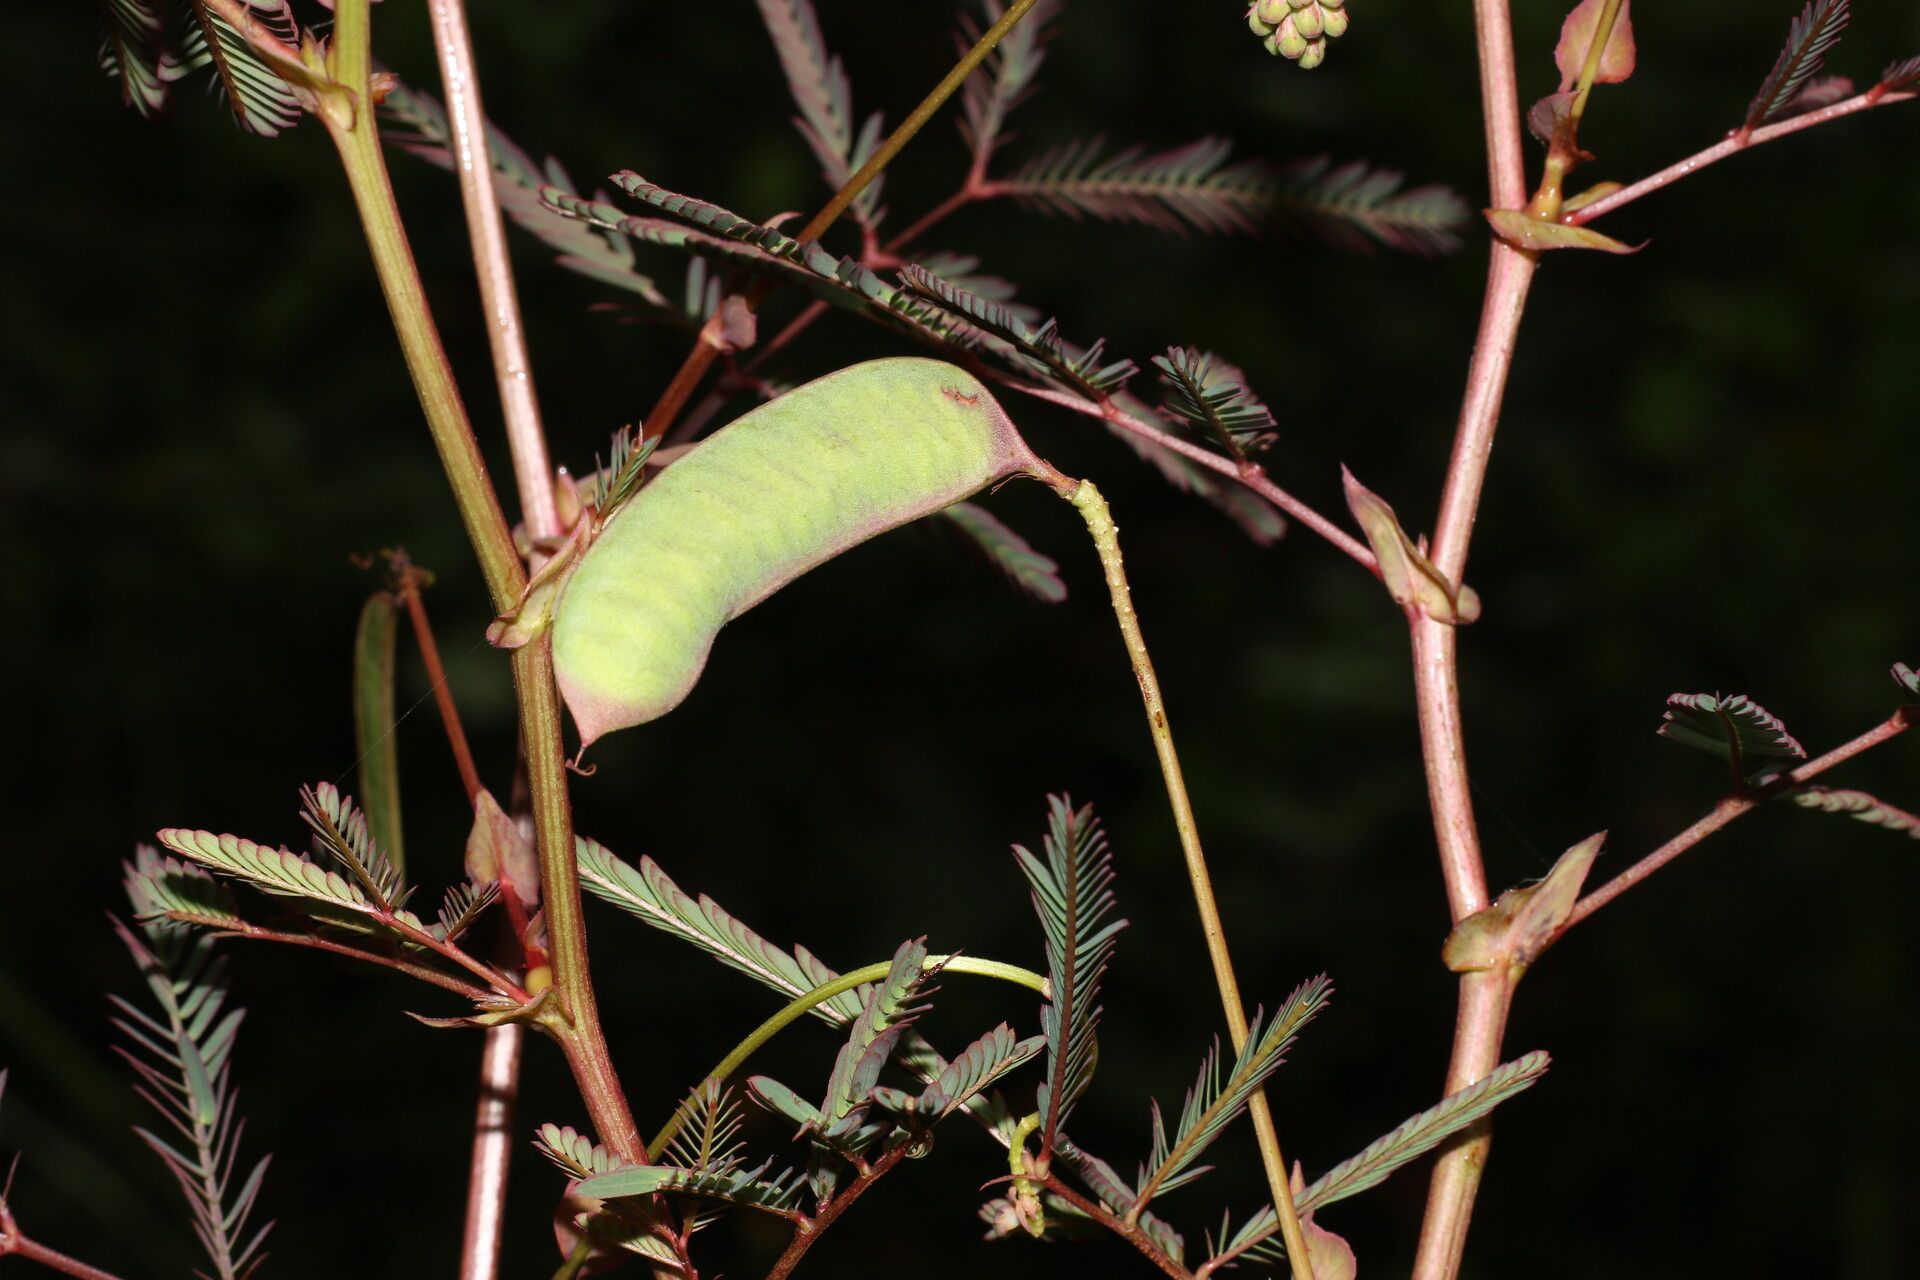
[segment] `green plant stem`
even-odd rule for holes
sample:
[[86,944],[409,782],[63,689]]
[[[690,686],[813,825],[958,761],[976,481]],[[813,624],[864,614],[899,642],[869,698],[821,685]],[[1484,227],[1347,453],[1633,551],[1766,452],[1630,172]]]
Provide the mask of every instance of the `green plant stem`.
[[[406,361],[497,612],[516,606],[527,580],[442,348],[400,219],[371,110],[368,0],[338,0],[329,62],[336,82],[354,100],[353,112],[321,112],[342,159]],[[560,1016],[542,1020],[565,1052],[602,1141],[624,1159],[639,1161],[644,1155],[600,1027],[588,967],[557,698],[549,649],[544,639],[515,651],[512,662],[529,782],[555,986],[561,999]]]
[[592,1251],[594,1242],[591,1236],[583,1230],[566,1258],[553,1274],[552,1280],[574,1280],[580,1273]]
[[[817,240],[902,150],[1002,40],[1033,8],[1038,0],[1016,0],[864,163],[795,236],[796,241]],[[699,339],[643,423],[642,436],[647,439],[659,438],[669,429],[720,352],[716,327],[721,311],[716,308],[715,317],[702,328]],[[774,288],[770,280],[758,279],[743,296],[749,311],[756,310]]]
[[[884,979],[891,970],[891,962],[880,962],[853,970],[798,996],[756,1028],[707,1073],[703,1080],[723,1081],[732,1076],[749,1057],[781,1031],[831,999],[866,984]],[[1047,977],[1016,965],[961,955],[927,956],[921,970],[989,977],[1027,987],[1051,999]],[[682,1119],[678,1110],[647,1145],[648,1159],[657,1160],[677,1133]]]
[[1540,183],[1529,209],[1536,217],[1557,221],[1561,210],[1565,175],[1578,161],[1578,132],[1605,49],[1611,38],[1623,0],[1607,0],[1594,29],[1575,88],[1565,124],[1551,140]]
[[[1248,1023],[1200,839],[1157,678],[1132,601],[1114,521],[1103,497],[1090,481],[1081,480],[1067,497],[1081,514],[1094,541],[1143,702],[1173,814],[1235,1054],[1243,1052],[1248,1036]],[[1313,1280],[1304,1233],[1293,1204],[1288,1169],[1263,1090],[1257,1090],[1250,1099],[1250,1112],[1295,1280]]]

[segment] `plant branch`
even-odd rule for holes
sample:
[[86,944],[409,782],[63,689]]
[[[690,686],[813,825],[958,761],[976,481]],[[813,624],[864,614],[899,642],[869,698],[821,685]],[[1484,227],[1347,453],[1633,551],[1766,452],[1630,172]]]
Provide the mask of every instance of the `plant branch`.
[[1240,464],[1159,427],[1109,402],[1099,403],[1065,392],[1022,381],[983,365],[979,371],[989,379],[1033,397],[1109,423],[1133,435],[1169,449],[1207,469],[1238,482],[1312,530],[1377,577],[1377,561],[1370,548],[1311,507],[1271,481],[1256,463]]
[[429,0],[428,6],[441,73],[450,133],[449,155],[458,178],[487,326],[489,343],[525,527],[535,540],[562,535],[555,504],[552,471],[541,421],[501,213],[495,196],[493,167],[487,137],[488,132],[464,0]]
[[1785,790],[1806,783],[1830,769],[1904,732],[1913,722],[1913,716],[1904,709],[1872,729],[1780,777],[1758,791],[1727,796],[1693,824],[1600,887],[1587,894],[1577,903],[1560,932],[1571,929],[1692,847]]
[[279,943],[315,949],[400,972],[476,1001],[483,1001],[505,992],[479,987],[439,970],[395,956],[360,949],[317,935],[271,929],[246,922],[228,922],[214,928],[214,936]]
[[0,1198],[0,1257],[13,1255],[80,1280],[121,1280],[114,1274],[88,1264],[33,1240],[20,1230],[6,1201]]
[[785,1280],[824,1231],[846,1211],[866,1190],[909,1155],[914,1150],[913,1143],[902,1143],[886,1151],[841,1192],[826,1203],[813,1218],[802,1223],[792,1240],[767,1274],[766,1280]]
[[425,609],[422,588],[428,576],[409,561],[401,561],[396,554],[394,569],[398,580],[397,593],[406,607],[414,637],[470,808],[483,789],[441,657],[436,638]]
[[1102,1206],[1088,1199],[1056,1176],[1049,1174],[1044,1184],[1048,1191],[1074,1207],[1095,1223],[1108,1229],[1125,1240],[1163,1272],[1176,1280],[1192,1280],[1195,1274],[1166,1254],[1144,1230],[1112,1213]]
[[[752,1054],[788,1026],[839,995],[888,976],[892,962],[881,962],[853,970],[798,996],[754,1030],[706,1074],[702,1081],[726,1081]],[[928,956],[922,963],[922,972],[938,971],[996,978],[1029,988],[1051,1000],[1050,986],[1045,975],[1011,964],[959,955]],[[657,1160],[680,1129],[684,1113],[678,1110],[646,1146],[649,1159]]]
[[463,1227],[459,1280],[491,1280],[498,1274],[512,1141],[513,1111],[518,1090],[524,1027],[510,1024],[485,1029],[469,1166],[467,1209]]
[[[1517,337],[1537,258],[1494,238],[1481,317],[1432,541],[1431,560],[1443,575],[1457,585],[1463,573]],[[1424,767],[1451,917],[1456,923],[1488,905],[1484,866],[1472,808],[1460,711],[1456,628],[1410,610],[1412,658]],[[1526,201],[1520,111],[1508,0],[1475,0],[1476,34],[1492,208],[1519,209]],[[1441,1154],[1434,1168],[1413,1276],[1417,1280],[1450,1280],[1456,1274],[1490,1141],[1490,1126],[1484,1121]],[[1453,1093],[1496,1068],[1513,988],[1505,968],[1462,975],[1445,1093]]]
[[[395,203],[372,113],[360,110],[322,114],[345,167],[407,363],[497,612],[513,609],[526,587],[526,575],[483,462],[434,324]],[[599,1133],[616,1155],[635,1162],[643,1158],[637,1134],[606,1047],[593,996],[579,892],[559,714],[549,645],[544,639],[516,650],[512,661],[526,757],[555,985],[561,998],[561,1025],[546,1024],[561,1043]],[[338,0],[329,60],[339,88],[363,105],[371,102],[368,0]]]
[[[1099,554],[1115,614],[1141,694],[1178,834],[1235,1054],[1243,1052],[1248,1038],[1248,1023],[1200,839],[1157,678],[1132,601],[1114,523],[1104,498],[1090,481],[1081,480],[1067,496],[1084,519]],[[1303,1230],[1293,1205],[1288,1168],[1263,1090],[1255,1090],[1250,1099],[1250,1113],[1295,1280],[1312,1280],[1312,1271]]]
[[[1015,0],[886,140],[794,237],[798,241],[817,240],[923,127],[1001,41],[1039,0]],[[711,320],[645,421],[642,439],[658,438],[667,431],[720,351],[716,324]],[[773,288],[770,280],[758,279],[743,296],[749,311],[756,310]]]
[[1652,175],[1595,200],[1560,219],[1566,225],[1581,226],[1723,160],[1761,144],[1876,107],[1910,100],[1920,95],[1910,91],[1884,92],[1874,88],[1837,103],[1753,130],[1743,136],[1739,131]]

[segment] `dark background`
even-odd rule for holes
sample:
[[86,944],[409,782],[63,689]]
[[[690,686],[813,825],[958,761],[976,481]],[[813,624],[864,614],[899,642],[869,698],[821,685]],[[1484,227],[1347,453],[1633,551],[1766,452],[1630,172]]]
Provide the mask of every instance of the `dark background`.
[[[430,600],[487,779],[503,790],[513,755],[506,663],[478,641],[486,603],[426,439],[329,146],[311,125],[271,145],[238,134],[191,88],[165,122],[141,123],[94,72],[90,6],[15,12],[0,50],[4,372],[0,377],[0,611],[11,756],[0,833],[0,1061],[13,1066],[0,1139],[25,1153],[13,1200],[33,1234],[135,1278],[194,1266],[181,1204],[126,1126],[142,1117],[110,1048],[103,994],[135,985],[104,920],[132,843],[172,823],[296,841],[295,787],[349,775],[348,642],[368,581],[348,555],[400,542],[440,575]],[[1891,660],[1915,661],[1913,404],[1920,393],[1920,114],[1898,107],[1744,156],[1608,220],[1642,255],[1550,259],[1527,318],[1470,572],[1488,613],[1463,639],[1466,716],[1492,882],[1517,883],[1594,829],[1612,830],[1603,877],[1684,826],[1716,796],[1716,766],[1652,735],[1670,691],[1748,691],[1820,751],[1886,715]],[[940,541],[909,531],[860,548],[730,628],[698,693],[674,716],[606,744],[577,798],[581,828],[841,967],[882,959],[903,936],[1038,965],[1041,948],[1007,844],[1038,839],[1049,789],[1097,802],[1112,831],[1129,930],[1107,992],[1101,1074],[1075,1129],[1127,1172],[1147,1146],[1146,1097],[1177,1098],[1220,1020],[1150,746],[1092,557],[1070,511],[1015,485],[993,505],[1063,563],[1074,594],[1057,609],[1030,605]],[[1508,1049],[1551,1048],[1554,1073],[1504,1114],[1469,1254],[1471,1276],[1910,1275],[1920,1263],[1915,932],[1920,867],[1909,841],[1859,824],[1783,808],[1745,820],[1579,930],[1524,983]],[[1305,532],[1264,551],[1077,418],[1016,404],[1035,445],[1067,471],[1096,476],[1116,506],[1250,999],[1268,1002],[1323,969],[1339,992],[1272,1089],[1286,1146],[1315,1175],[1435,1098],[1447,1051],[1454,985],[1435,956],[1447,924],[1416,749],[1404,627],[1375,584]],[[936,243],[981,254],[1076,334],[1142,360],[1175,340],[1228,353],[1280,413],[1274,476],[1329,512],[1345,461],[1419,529],[1431,519],[1481,291],[1482,246],[1440,261],[1341,256],[1303,239],[1173,239],[990,207],[956,217]],[[272,1276],[447,1274],[455,1262],[476,1038],[420,1027],[400,1011],[457,1012],[435,993],[298,954],[235,949],[249,1146],[274,1150]],[[1230,4],[1074,3],[1007,159],[1093,132],[1158,146],[1224,131],[1250,156],[1361,155],[1485,199],[1468,5],[1355,4],[1354,30],[1312,76],[1267,58]],[[534,153],[557,152],[583,181],[624,166],[754,215],[814,206],[823,198],[751,5],[477,4],[474,13],[491,114]],[[1735,124],[1784,35],[1794,0],[1657,7],[1640,16],[1640,77],[1595,95],[1593,179],[1653,170]],[[770,994],[623,917],[591,908],[596,974],[617,1057],[644,1126],[774,1004]],[[820,1245],[812,1273],[1043,1276],[1082,1266],[1145,1274],[1120,1245],[979,1244],[975,1187],[1005,1166],[978,1134],[953,1130]],[[583,469],[614,427],[643,413],[684,351],[682,339],[587,311],[606,296],[515,236],[540,391],[557,458]],[[444,331],[491,459],[506,472],[456,196],[448,175],[396,158],[395,174]],[[953,7],[826,0],[822,23],[853,69],[856,107],[900,116],[950,63]],[[411,862],[431,885],[455,875],[466,819],[436,720],[425,707],[401,726]],[[1424,1194],[1424,1165],[1326,1215],[1374,1276],[1406,1267]],[[1221,1207],[1264,1200],[1251,1140],[1236,1132],[1207,1182],[1164,1203],[1195,1249]],[[896,220],[941,197],[965,164],[944,118],[888,174]],[[534,1158],[516,1168],[509,1274],[546,1274],[553,1173]],[[1833,66],[1864,78],[1920,45],[1910,5],[1866,4]],[[1007,990],[955,979],[927,1027],[950,1045],[1004,1016],[1031,1033],[1033,1007]],[[418,4],[379,10],[377,51],[411,83],[438,88]],[[837,315],[792,353],[795,376],[902,347]],[[553,1053],[533,1044],[520,1123],[585,1120]],[[1553,89],[1550,52],[1563,4],[1521,2],[1517,25],[1526,99]],[[1915,744],[1902,740],[1834,778],[1920,804]],[[834,1039],[810,1024],[769,1050],[761,1067],[817,1092]],[[709,1257],[731,1275],[758,1274],[767,1241],[717,1228]],[[683,265],[660,255],[644,264],[673,289]]]

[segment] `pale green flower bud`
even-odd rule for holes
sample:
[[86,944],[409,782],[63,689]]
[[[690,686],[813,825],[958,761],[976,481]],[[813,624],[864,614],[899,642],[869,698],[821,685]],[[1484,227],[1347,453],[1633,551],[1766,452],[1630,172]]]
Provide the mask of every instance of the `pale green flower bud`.
[[1306,50],[1308,43],[1305,37],[1299,34],[1291,15],[1279,24],[1267,42],[1268,48],[1273,52],[1290,60],[1298,60]]
[[1298,59],[1298,65],[1304,70],[1310,70],[1318,66],[1324,59],[1327,47],[1327,41],[1323,38],[1310,41]]
[[1328,40],[1337,39],[1346,32],[1349,20],[1346,11],[1336,8],[1328,8],[1322,5],[1322,14],[1324,35]]
[[1324,28],[1321,9],[1313,2],[1292,13],[1291,18],[1295,31],[1301,36],[1310,41],[1321,39]]

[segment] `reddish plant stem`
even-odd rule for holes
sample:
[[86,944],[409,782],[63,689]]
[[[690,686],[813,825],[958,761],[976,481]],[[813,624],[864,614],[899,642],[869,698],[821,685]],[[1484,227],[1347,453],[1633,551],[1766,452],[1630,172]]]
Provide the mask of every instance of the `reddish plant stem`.
[[[1460,583],[1536,257],[1496,240],[1491,243],[1488,283],[1430,553],[1434,564],[1453,582]],[[1457,633],[1415,611],[1410,614],[1415,689],[1430,802],[1452,919],[1456,922],[1487,905],[1484,865],[1473,816],[1459,706]],[[1526,196],[1516,72],[1508,0],[1475,0],[1475,22],[1492,207],[1521,209]],[[1490,1146],[1490,1127],[1484,1120],[1441,1153],[1434,1168],[1413,1275],[1416,1280],[1450,1280],[1457,1274],[1473,1206]],[[1454,1038],[1444,1092],[1451,1093],[1482,1078],[1497,1065],[1512,993],[1508,969],[1461,975]]]
[[1192,1280],[1195,1274],[1170,1257],[1138,1226],[1127,1222],[1084,1196],[1054,1175],[1049,1175],[1044,1182],[1049,1192],[1072,1205],[1092,1221],[1108,1229],[1129,1243],[1162,1272],[1175,1280]]
[[1807,782],[1838,765],[1901,734],[1912,724],[1914,717],[1904,709],[1881,724],[1787,774],[1763,790],[1725,797],[1693,824],[1600,887],[1579,900],[1562,929],[1562,933],[1581,922],[1691,848],[1782,791]]
[[1241,484],[1309,528],[1372,573],[1377,573],[1377,562],[1370,548],[1296,497],[1274,484],[1257,464],[1241,465],[1127,412],[1111,402],[1093,402],[1073,394],[1027,383],[985,366],[978,368],[983,376],[1027,395],[1110,423],[1129,433],[1167,448],[1205,468]]
[[1920,95],[1908,91],[1886,92],[1876,88],[1820,109],[1744,133],[1737,130],[1718,142],[1656,173],[1590,203],[1559,219],[1566,225],[1579,226],[1670,185],[1728,157],[1773,140],[1875,107],[1906,101]]
[[421,572],[409,564],[400,568],[398,593],[407,610],[416,643],[424,664],[439,715],[470,807],[483,789],[424,604],[421,592]]
[[472,43],[463,0],[429,0],[428,6],[443,83],[450,134],[450,153],[458,179],[487,325],[487,331],[524,523],[533,538],[559,535],[551,468],[537,401],[501,212],[495,198],[493,166]]
[[982,198],[983,188],[978,175],[970,174],[966,182],[956,191],[886,242],[882,251],[887,254],[898,254],[952,214],[975,200]]
[[904,1143],[886,1151],[841,1192],[828,1201],[814,1217],[802,1223],[792,1240],[767,1274],[766,1280],[783,1280],[790,1275],[821,1234],[830,1226],[873,1184],[907,1157],[912,1145]]
[[[496,991],[476,986],[432,968],[396,957],[362,950],[320,936],[280,931],[243,922],[236,925],[220,925],[212,936],[281,943],[319,950],[401,972],[475,1001],[489,999]],[[496,994],[510,994],[504,990]]]
[[513,1114],[518,1091],[524,1031],[512,1024],[486,1029],[480,1068],[480,1081],[470,1156],[467,1208],[463,1229],[460,1271],[461,1280],[488,1280],[498,1273],[512,1142]]
[[11,1254],[80,1280],[121,1280],[117,1276],[44,1245],[28,1237],[18,1228],[10,1208],[4,1200],[0,1200],[0,1258]]

